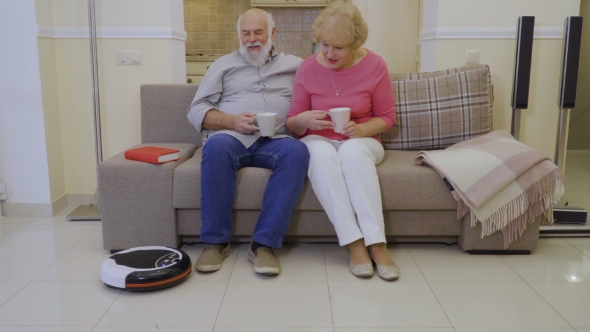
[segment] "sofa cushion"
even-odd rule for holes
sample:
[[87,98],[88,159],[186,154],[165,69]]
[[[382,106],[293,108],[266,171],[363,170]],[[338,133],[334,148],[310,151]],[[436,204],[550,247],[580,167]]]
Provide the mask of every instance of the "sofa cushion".
[[[414,163],[416,151],[393,151],[387,150],[385,154],[384,160],[377,168],[382,194],[383,210],[456,210],[457,204],[438,173],[428,166],[419,166]],[[202,148],[199,148],[191,159],[183,163],[176,168],[174,174],[173,202],[175,208],[186,209],[199,209],[201,205],[200,178],[200,165],[202,158]],[[237,171],[236,196],[233,209],[257,210],[261,208],[263,196],[271,171],[266,169],[247,167]],[[296,210],[306,210],[319,211],[323,210],[308,180],[306,180],[296,206]]]
[[462,141],[488,133],[492,130],[492,104],[493,88],[491,82],[491,76],[487,65],[474,65],[435,72],[391,75],[392,87],[395,95],[397,119],[396,124],[387,132],[380,134],[381,139],[386,149],[415,150],[423,150],[442,149]]

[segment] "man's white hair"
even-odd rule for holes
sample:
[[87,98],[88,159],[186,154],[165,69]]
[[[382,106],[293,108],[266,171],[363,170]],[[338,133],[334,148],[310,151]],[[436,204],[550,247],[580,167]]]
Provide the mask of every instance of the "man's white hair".
[[[247,43],[247,45],[242,45],[241,34],[241,28],[240,30],[242,14],[239,18],[237,26],[238,33],[239,47],[239,52],[244,58],[248,63],[256,67],[260,67],[265,64],[268,58],[271,49],[273,44],[272,41],[272,31],[274,27],[274,22],[270,13],[266,12],[267,16],[268,36],[267,42],[263,44],[258,41],[250,43]],[[247,47],[250,46],[261,46],[261,52],[255,52],[249,53]]]
[[[269,38],[271,37],[273,28],[275,27],[275,24],[271,13],[267,12],[266,11],[267,17],[267,21]],[[237,22],[237,30],[239,37],[241,33],[241,27],[240,29],[241,24],[241,20],[243,15],[240,15]]]

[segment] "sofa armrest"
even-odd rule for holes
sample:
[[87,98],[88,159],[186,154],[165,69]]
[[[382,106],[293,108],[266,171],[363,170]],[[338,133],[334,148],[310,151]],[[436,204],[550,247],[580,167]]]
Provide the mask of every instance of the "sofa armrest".
[[153,164],[125,159],[123,152],[114,156],[98,165],[98,182],[99,198],[103,232],[103,245],[105,250],[124,249],[140,246],[157,245],[176,247],[181,243],[177,234],[176,215],[172,202],[173,194],[173,173],[175,168],[183,162],[191,158],[198,145],[187,143],[160,143],[158,144],[142,144],[134,147],[153,145],[180,150],[179,155],[179,160],[162,164]]

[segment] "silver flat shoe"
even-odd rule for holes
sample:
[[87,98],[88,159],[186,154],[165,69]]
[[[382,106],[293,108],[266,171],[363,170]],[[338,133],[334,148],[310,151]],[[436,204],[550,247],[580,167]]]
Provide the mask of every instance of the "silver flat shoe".
[[372,277],[374,273],[373,265],[372,262],[367,262],[359,264],[353,264],[352,262],[352,258],[350,255],[350,269],[353,274],[358,277],[367,278]]
[[373,256],[371,251],[369,251],[370,254],[373,261],[375,261],[376,267],[377,265],[377,270],[378,274],[382,279],[390,281],[399,279],[400,275],[400,270],[398,266],[394,264],[393,266],[383,265],[377,264]]

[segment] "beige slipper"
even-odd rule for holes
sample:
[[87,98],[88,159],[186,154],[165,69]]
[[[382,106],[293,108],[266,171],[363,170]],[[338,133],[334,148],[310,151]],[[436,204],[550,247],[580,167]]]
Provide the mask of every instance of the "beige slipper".
[[223,259],[227,257],[229,253],[230,245],[224,248],[222,245],[214,244],[210,244],[205,247],[203,251],[195,263],[196,267],[196,271],[203,272],[213,272],[219,270],[221,267]]
[[252,244],[250,244],[249,249],[249,259],[254,265],[254,272],[265,275],[278,275],[280,272],[280,266],[278,261],[274,254],[272,249],[267,247],[259,247],[256,251],[256,253],[252,252],[251,248]]

